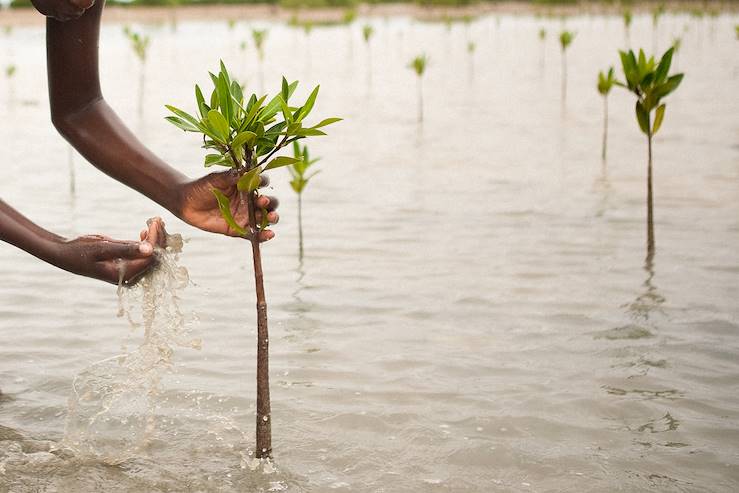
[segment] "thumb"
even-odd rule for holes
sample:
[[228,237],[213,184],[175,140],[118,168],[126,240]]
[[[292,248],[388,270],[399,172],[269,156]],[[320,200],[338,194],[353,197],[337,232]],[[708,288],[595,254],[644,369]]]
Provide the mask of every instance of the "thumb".
[[214,172],[202,178],[211,186],[222,190],[226,190],[236,185],[239,178],[239,173],[232,170],[220,172]]

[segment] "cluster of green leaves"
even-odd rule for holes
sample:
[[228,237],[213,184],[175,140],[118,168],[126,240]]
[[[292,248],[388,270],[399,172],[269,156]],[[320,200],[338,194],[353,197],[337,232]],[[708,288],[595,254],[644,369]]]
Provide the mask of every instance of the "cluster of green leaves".
[[371,25],[367,24],[363,26],[362,31],[363,37],[365,42],[369,43],[369,41],[373,35],[374,33],[374,29]]
[[576,34],[575,32],[565,30],[561,32],[559,38],[562,50],[565,51],[574,39]]
[[[666,107],[664,103],[660,104],[662,98],[674,91],[680,84],[683,78],[683,74],[668,75],[672,59],[674,48],[670,47],[664,54],[657,64],[653,56],[648,58],[644,54],[643,50],[639,50],[638,58],[631,49],[627,52],[620,50],[620,56],[625,79],[625,83],[617,81],[616,84],[626,88],[637,96],[637,100],[635,109],[637,120],[642,131],[649,137],[657,133],[663,121]],[[652,110],[656,111],[653,125],[651,121],[651,114]]]
[[292,188],[296,193],[301,194],[311,178],[321,171],[316,171],[307,176],[306,173],[313,164],[320,160],[320,158],[310,159],[309,152],[306,144],[302,146],[297,141],[293,143],[293,155],[296,160],[288,169],[292,177],[290,184]]
[[252,29],[251,33],[253,41],[258,53],[260,60],[264,58],[264,53],[263,49],[268,33],[267,29],[258,30],[260,29]]
[[597,88],[599,93],[604,96],[607,96],[612,88],[616,81],[613,67],[610,67],[607,73],[602,72],[601,70],[598,74],[598,79]]
[[[218,75],[209,73],[214,87],[207,102],[199,85],[194,86],[198,112],[196,117],[173,106],[165,106],[174,114],[165,118],[183,131],[199,133],[203,136],[203,148],[210,151],[205,157],[204,165],[208,167],[217,165],[237,169],[242,173],[237,184],[238,189],[245,192],[253,192],[259,186],[261,172],[297,163],[301,158],[275,155],[278,151],[300,139],[308,137],[325,135],[321,128],[341,120],[340,118],[327,118],[312,126],[305,126],[305,120],[313,109],[320,86],[316,86],[303,104],[296,106],[290,104],[289,100],[298,85],[297,81],[290,83],[283,77],[280,93],[268,100],[266,95],[259,97],[254,93],[246,99],[241,85],[231,78],[222,61]],[[214,189],[222,215],[231,228],[243,235],[248,233],[232,218],[229,199],[219,191]]]
[[17,70],[16,66],[12,64],[8,65],[7,65],[5,69],[5,73],[7,78],[12,78],[15,74]]
[[409,64],[409,68],[413,69],[417,76],[421,77],[424,73],[429,59],[428,59],[427,55],[424,54],[414,57]]
[[150,42],[150,37],[147,35],[143,35],[133,31],[129,26],[124,26],[124,33],[131,43],[131,45],[136,55],[142,63],[145,62],[147,52]]

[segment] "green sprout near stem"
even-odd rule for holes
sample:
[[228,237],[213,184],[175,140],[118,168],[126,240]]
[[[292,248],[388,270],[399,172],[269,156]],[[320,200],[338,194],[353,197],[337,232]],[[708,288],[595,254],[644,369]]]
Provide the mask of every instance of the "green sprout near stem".
[[320,170],[306,175],[306,173],[311,166],[321,159],[320,158],[310,159],[309,153],[307,145],[301,146],[296,140],[293,144],[293,156],[297,161],[287,168],[290,173],[292,178],[290,184],[292,188],[298,196],[298,219],[299,241],[299,258],[303,259],[303,239],[302,216],[302,193],[309,182]]
[[[616,84],[625,88],[637,96],[635,110],[637,121],[642,132],[647,136],[648,148],[647,199],[647,261],[651,262],[655,249],[653,218],[652,161],[652,144],[653,136],[659,131],[664,119],[666,105],[660,101],[675,90],[680,84],[683,78],[683,73],[668,75],[674,50],[671,46],[664,54],[658,64],[653,57],[647,58],[641,49],[637,57],[632,50],[619,52],[626,82],[617,81]],[[653,110],[655,115],[653,122],[651,116]]]
[[424,54],[414,57],[409,64],[409,67],[416,73],[418,82],[417,86],[418,88],[418,121],[423,122],[423,96],[422,79],[428,63],[428,57]]
[[[183,131],[201,134],[204,148],[210,152],[205,157],[204,166],[224,166],[233,170],[238,177],[236,197],[230,198],[218,189],[213,189],[222,216],[232,231],[250,240],[253,259],[257,309],[257,379],[256,458],[267,459],[272,458],[271,431],[271,409],[269,391],[269,366],[267,312],[259,238],[260,234],[267,226],[267,211],[263,210],[261,224],[256,220],[258,191],[263,172],[297,163],[299,158],[275,155],[281,150],[302,138],[325,135],[321,129],[341,119],[327,118],[312,126],[303,126],[313,108],[320,88],[316,86],[303,104],[291,105],[289,100],[298,85],[297,81],[290,83],[283,77],[280,93],[268,100],[266,95],[259,97],[255,94],[245,98],[241,85],[232,79],[222,61],[218,75],[210,74],[214,88],[207,103],[199,85],[194,86],[198,116],[193,116],[173,106],[166,106],[174,114],[165,118]],[[248,211],[248,226],[242,226],[231,212],[236,205],[231,199],[246,203]]]
[[606,160],[608,126],[608,95],[616,81],[614,73],[614,68],[611,66],[607,72],[599,72],[597,86],[598,92],[603,96],[604,104],[604,121],[602,147],[602,161]]
[[561,97],[563,105],[566,101],[567,89],[567,74],[566,51],[576,36],[575,32],[565,30],[561,32],[559,38],[562,54],[561,88]]

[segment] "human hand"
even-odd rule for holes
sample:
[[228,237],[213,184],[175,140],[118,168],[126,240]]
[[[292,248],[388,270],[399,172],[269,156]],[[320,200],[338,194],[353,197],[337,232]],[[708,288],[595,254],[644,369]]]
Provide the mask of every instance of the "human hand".
[[57,20],[63,22],[78,18],[88,9],[94,5],[95,0],[30,0],[35,8],[42,14]]
[[156,264],[155,247],[165,248],[166,244],[166,235],[163,222],[158,218],[151,220],[147,229],[141,232],[141,242],[116,240],[100,235],[89,235],[80,237],[73,240],[61,241],[57,244],[53,263],[59,267],[73,273],[105,281],[114,284],[118,284],[122,274],[123,285],[133,285]]
[[[243,225],[248,229],[248,212],[246,202],[241,200],[236,185],[240,175],[232,170],[222,172],[215,172],[193,181],[185,183],[182,187],[180,195],[180,204],[178,216],[187,223],[206,231],[232,236],[242,236],[230,228],[221,215],[216,198],[211,190],[216,188],[229,198],[234,218],[238,224]],[[280,203],[275,197],[260,195],[256,202],[256,218],[259,223],[262,219],[262,208],[268,211],[267,219],[270,224],[278,223],[279,215],[274,211]],[[260,231],[259,239],[262,243],[274,237],[274,231],[266,230]],[[262,181],[259,187],[266,187],[269,183],[269,178],[262,174]]]

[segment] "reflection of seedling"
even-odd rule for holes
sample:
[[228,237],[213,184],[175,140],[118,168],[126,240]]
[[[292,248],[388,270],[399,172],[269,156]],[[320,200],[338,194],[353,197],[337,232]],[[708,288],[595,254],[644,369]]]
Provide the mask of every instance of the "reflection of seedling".
[[139,115],[143,115],[143,106],[145,79],[145,66],[150,39],[149,36],[140,34],[131,30],[130,26],[124,26],[124,35],[127,37],[136,56],[139,60],[141,64],[139,78],[139,88],[138,109]]
[[299,255],[302,260],[303,254],[303,240],[302,217],[302,193],[312,177],[321,171],[316,171],[308,175],[305,174],[313,164],[320,160],[320,158],[310,159],[309,152],[307,146],[301,146],[297,141],[293,143],[293,154],[296,162],[288,167],[292,178],[290,182],[291,186],[298,196],[298,218],[299,240]]
[[[679,86],[683,78],[683,74],[668,75],[674,50],[671,48],[665,52],[657,65],[653,56],[647,59],[642,49],[637,58],[633,51],[625,52],[621,50],[620,55],[624,74],[626,81],[616,83],[634,93],[638,99],[635,108],[637,120],[640,128],[647,137],[648,143],[647,209],[647,237],[648,259],[652,257],[654,252],[653,204],[652,181],[652,139],[661,127],[664,118],[666,105],[659,102]],[[650,115],[656,109],[653,123]]]
[[410,62],[409,67],[416,73],[418,80],[418,120],[420,123],[423,119],[423,97],[422,78],[425,72],[428,61],[428,57],[424,54],[416,57]]
[[[205,166],[221,165],[230,168],[240,175],[237,195],[230,198],[217,189],[213,189],[223,217],[233,231],[250,240],[252,249],[257,303],[257,385],[256,458],[272,458],[271,417],[269,392],[267,307],[264,290],[259,234],[267,225],[267,211],[263,210],[261,224],[257,222],[256,211],[257,191],[263,172],[296,163],[299,159],[274,154],[297,140],[311,136],[325,135],[321,128],[340,120],[336,118],[326,119],[313,126],[305,127],[303,122],[312,110],[318,94],[319,86],[313,90],[303,105],[290,106],[288,102],[298,83],[289,84],[283,77],[281,92],[267,103],[267,95],[258,98],[256,93],[245,99],[240,85],[231,79],[222,62],[219,74],[210,76],[215,87],[207,104],[199,86],[195,87],[198,115],[194,117],[172,106],[167,107],[174,115],[166,119],[184,131],[202,134],[204,147],[212,152],[205,157]],[[232,200],[244,201],[248,207],[249,226],[245,227],[238,223],[232,212],[236,205]]]
[[606,156],[608,125],[608,95],[615,82],[614,71],[613,67],[610,67],[607,73],[599,72],[597,87],[599,93],[603,96],[604,102],[604,125],[603,130],[602,153],[602,158],[605,162]]
[[561,32],[559,37],[562,53],[562,72],[561,74],[562,80],[561,82],[562,86],[561,92],[562,96],[562,103],[566,102],[567,86],[567,75],[566,52],[567,49],[574,39],[576,33],[566,30]]

